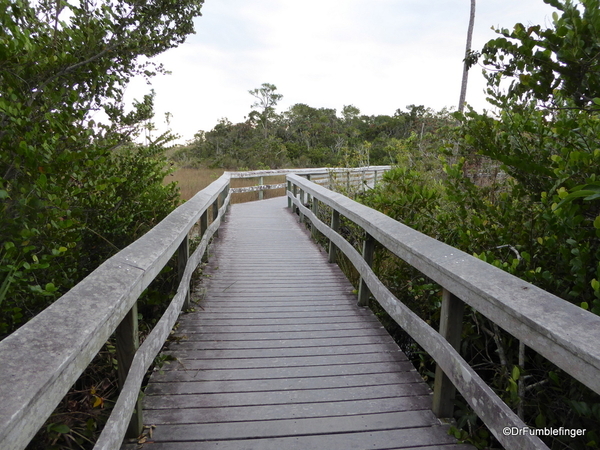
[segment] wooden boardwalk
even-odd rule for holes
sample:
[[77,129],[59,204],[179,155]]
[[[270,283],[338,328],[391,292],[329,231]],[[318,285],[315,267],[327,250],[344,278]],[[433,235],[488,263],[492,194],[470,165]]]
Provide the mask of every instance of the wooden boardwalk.
[[328,264],[326,253],[310,242],[309,234],[297,224],[297,217],[285,209],[285,198],[233,205],[210,257],[203,284],[206,290],[196,312],[181,316],[179,326],[166,352],[177,359],[153,374],[144,399],[144,422],[155,426],[147,449],[294,450],[401,449],[408,448],[458,450],[473,447],[457,444],[430,410],[432,393],[371,312],[357,307],[353,289],[336,265]]

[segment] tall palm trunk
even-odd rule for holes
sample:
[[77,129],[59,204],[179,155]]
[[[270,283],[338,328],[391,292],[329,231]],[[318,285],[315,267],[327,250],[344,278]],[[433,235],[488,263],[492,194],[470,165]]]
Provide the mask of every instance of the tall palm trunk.
[[461,87],[460,98],[458,106],[458,111],[462,112],[464,109],[468,79],[468,64],[467,59],[471,50],[472,35],[473,33],[475,16],[476,0],[471,0],[470,18],[468,28],[467,39],[463,69],[462,83]]

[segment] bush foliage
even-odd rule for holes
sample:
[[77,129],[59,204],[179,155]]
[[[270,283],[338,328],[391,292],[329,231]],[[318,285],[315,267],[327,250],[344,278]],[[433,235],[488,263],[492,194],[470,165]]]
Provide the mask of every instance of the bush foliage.
[[[443,175],[433,175],[425,166],[400,167],[385,175],[385,184],[361,197],[363,202],[431,236],[463,250],[596,314],[600,314],[600,127],[600,98],[595,97],[600,76],[600,4],[596,0],[575,2],[544,0],[558,9],[551,28],[515,26],[513,31],[498,29],[500,37],[487,43],[481,52],[472,57],[482,59],[488,84],[488,100],[497,108],[495,113],[479,113],[473,110],[455,116],[458,122],[453,143],[442,149]],[[600,444],[600,398],[473,310],[467,312],[463,330],[462,353],[506,402],[532,427],[587,428],[583,438],[555,438],[547,441],[552,448],[598,448]],[[439,289],[404,263],[387,255],[377,265],[379,271],[401,299],[434,325],[438,321]],[[456,412],[458,423],[471,431],[471,435],[459,434],[482,448],[490,445],[488,434],[477,434],[480,424],[459,399]]]
[[[133,140],[152,117],[153,94],[147,95],[127,113],[123,104],[123,90],[132,76],[143,74],[148,77],[161,68],[137,62],[140,56],[151,57],[182,42],[193,29],[192,18],[199,13],[202,0],[178,2],[33,2],[22,0],[0,0],[0,149],[0,226],[2,241],[0,248],[0,337],[14,330],[79,281],[102,261],[141,235],[169,212],[178,202],[177,187],[161,185],[166,172],[162,151],[170,138],[163,136],[145,145],[135,144]],[[93,121],[101,112],[105,115],[102,121]]]

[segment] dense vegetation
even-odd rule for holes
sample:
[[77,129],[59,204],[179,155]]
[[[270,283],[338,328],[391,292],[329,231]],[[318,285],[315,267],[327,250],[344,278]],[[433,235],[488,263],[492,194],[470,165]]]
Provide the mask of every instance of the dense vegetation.
[[152,117],[152,93],[127,112],[123,103],[123,90],[130,78],[141,73],[150,78],[158,68],[138,62],[139,57],[151,57],[179,44],[193,31],[192,18],[199,13],[202,0],[135,2],[124,1],[80,2],[29,2],[25,0],[0,0],[0,179],[0,227],[2,234],[0,253],[0,337],[13,330],[75,284],[107,257],[141,235],[169,212],[178,202],[176,186],[162,186],[165,170],[162,152],[170,137],[162,136],[146,145],[134,144],[134,139]]
[[[481,60],[488,83],[488,99],[496,108],[495,114],[483,114],[472,110],[455,116],[461,125],[455,129],[454,144],[442,151],[455,162],[445,161],[443,177],[436,176],[420,163],[405,165],[388,174],[384,186],[365,195],[362,201],[426,233],[472,254],[596,314],[600,314],[600,100],[600,6],[597,0],[576,2],[544,0],[556,8],[551,29],[517,24],[513,30],[497,29],[499,37],[487,43],[481,52],[472,55],[472,61]],[[462,352],[505,400],[530,426],[547,427],[586,428],[585,437],[579,439],[563,438],[545,439],[555,449],[599,448],[600,444],[600,398],[475,312],[469,311],[464,325]],[[402,262],[381,253],[378,263],[379,269],[400,296],[425,318],[435,324],[439,313],[439,289]],[[487,432],[477,436],[478,422],[459,401],[458,423],[472,431],[471,439],[481,448],[489,443]]]
[[[162,184],[166,174],[164,150],[171,137],[164,135],[141,146],[134,140],[151,121],[153,97],[150,93],[127,110],[123,102],[124,89],[131,77],[142,74],[148,78],[163,68],[140,62],[140,58],[149,58],[182,43],[193,30],[193,18],[199,14],[203,0],[154,0],[141,2],[128,0],[70,1],[0,0],[0,339],[30,319],[92,271],[99,263],[143,234],[173,209],[179,202],[177,186]],[[79,382],[65,402],[63,410],[76,413],[69,416],[56,415],[43,431],[47,437],[34,439],[41,449],[66,444],[70,447],[89,441],[97,426],[97,412],[111,388],[111,381],[103,382],[104,369],[113,370],[114,346],[103,357],[106,364],[93,363],[87,380]],[[78,412],[83,424],[74,418]]]
[[259,88],[249,92],[258,99],[244,122],[234,124],[224,117],[211,131],[196,133],[194,141],[179,150],[173,159],[186,165],[203,164],[213,167],[263,169],[267,168],[294,167],[346,166],[395,163],[399,153],[409,154],[404,151],[407,146],[417,148],[426,154],[436,146],[444,125],[450,124],[452,120],[447,111],[435,112],[422,106],[409,105],[406,112],[399,109],[391,116],[387,115],[368,116],[360,114],[360,110],[352,105],[344,106],[338,115],[335,109],[311,107],[305,104],[296,104],[281,114],[276,114],[275,107],[282,96],[274,85],[266,83]]

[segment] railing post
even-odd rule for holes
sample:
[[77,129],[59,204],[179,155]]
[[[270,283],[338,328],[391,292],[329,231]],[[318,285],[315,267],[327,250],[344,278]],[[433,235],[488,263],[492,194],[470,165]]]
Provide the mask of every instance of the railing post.
[[298,199],[298,188],[296,184],[293,184],[293,195],[295,199]]
[[[116,353],[119,389],[122,390],[131,366],[132,361],[139,346],[138,319],[137,301],[129,311],[116,329]],[[135,438],[142,434],[143,428],[142,407],[140,398],[138,397],[126,434],[127,438]]]
[[[363,245],[363,250],[362,254],[365,261],[370,267],[372,266],[374,249],[375,240],[371,235],[367,233]],[[358,296],[358,306],[367,306],[370,294],[370,290],[361,276],[359,287]]]
[[374,178],[373,187],[375,188],[377,185],[377,170],[375,170],[374,173]]
[[[178,249],[178,282],[180,283],[183,277],[184,273],[189,257],[189,239],[187,234],[184,239],[181,243]],[[184,311],[190,309],[190,294],[188,289],[182,308]]]
[[[288,194],[286,193],[288,204],[288,208],[292,209],[292,201]],[[292,187],[291,181],[288,180],[287,183],[287,192],[291,192],[292,191]]]
[[364,192],[365,190],[365,183],[366,169],[363,168],[361,176],[361,191]]
[[[208,210],[205,210],[200,219],[200,236],[201,240],[203,238],[208,227]],[[207,249],[204,254],[202,256],[202,262],[206,262],[207,260]]]
[[[318,216],[318,210],[319,208],[318,201],[313,195],[312,200],[312,211],[316,219]],[[314,240],[317,236],[317,229],[314,223],[312,223],[311,226],[311,234]]]
[[[259,190],[259,200],[263,200],[264,198],[264,192],[261,188],[261,190]],[[262,176],[260,176],[259,181],[259,186],[262,186],[264,183],[264,177]]]
[[[333,209],[332,214],[331,225],[331,229],[338,234],[340,226],[340,215],[337,210]],[[329,239],[329,257],[328,259],[329,263],[336,263],[337,259],[337,248],[333,242]]]
[[350,195],[351,190],[350,175],[350,171],[351,170],[347,169],[347,194]]
[[[464,302],[455,296],[447,290],[443,289],[441,312],[439,333],[443,337],[458,351],[461,339],[464,307]],[[440,418],[452,418],[454,407],[455,388],[449,379],[438,365],[435,374],[433,401],[432,409],[435,415]]]
[[[223,204],[225,203],[226,199],[229,195],[230,191],[230,185],[229,182],[223,193]],[[229,211],[230,209],[230,201],[227,205],[225,211],[224,209],[224,214],[223,221],[225,221],[225,217]]]
[[[219,197],[221,197],[220,198],[219,204],[221,208],[225,203],[227,195],[227,188],[225,188],[221,193]],[[223,211],[223,216],[221,219],[222,222],[225,222],[225,218],[226,210],[225,208]]]
[[[301,205],[304,205],[304,198],[305,198],[303,189],[300,189],[300,201]],[[300,210],[299,215],[301,224],[302,223],[304,222],[304,215]]]
[[[212,205],[212,221],[211,223],[217,220],[219,211],[219,199],[217,196],[217,198],[213,204]],[[218,227],[216,231],[215,229],[214,237],[217,238],[218,238]]]

